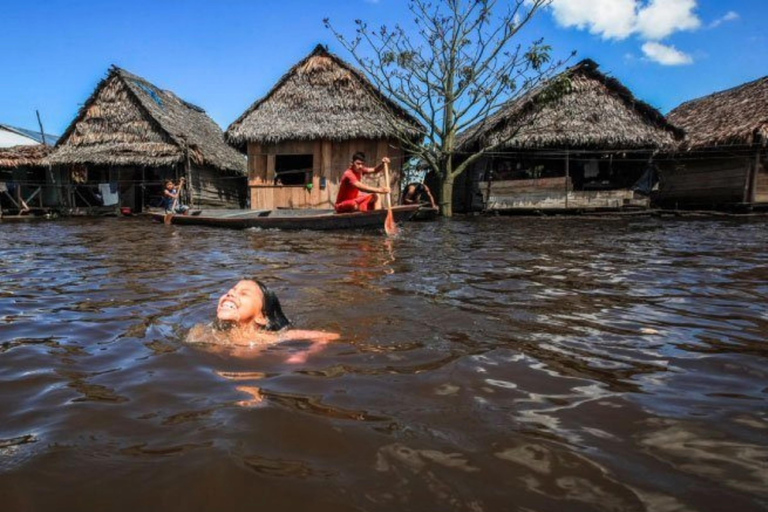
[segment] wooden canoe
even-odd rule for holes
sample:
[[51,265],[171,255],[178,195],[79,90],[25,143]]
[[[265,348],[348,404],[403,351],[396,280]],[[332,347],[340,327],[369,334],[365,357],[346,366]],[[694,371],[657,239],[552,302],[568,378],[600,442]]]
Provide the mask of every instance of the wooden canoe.
[[439,208],[433,208],[428,204],[426,205],[421,205],[410,220],[415,221],[431,221],[436,219],[439,213]]
[[[376,210],[368,212],[358,212],[338,214],[331,210],[291,209],[278,209],[276,210],[204,210],[188,215],[173,214],[170,218],[170,222],[175,225],[193,225],[241,229],[253,228],[291,230],[327,230],[383,228],[387,213],[386,209]],[[411,218],[418,209],[418,205],[393,206],[392,210],[396,222],[402,222]],[[151,213],[153,220],[163,222],[166,217],[165,213]]]

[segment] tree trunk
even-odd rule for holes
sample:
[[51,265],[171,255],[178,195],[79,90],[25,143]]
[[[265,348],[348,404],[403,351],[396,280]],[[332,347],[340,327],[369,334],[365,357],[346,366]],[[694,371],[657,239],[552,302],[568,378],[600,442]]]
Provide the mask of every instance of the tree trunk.
[[449,174],[443,178],[441,185],[440,204],[441,208],[441,212],[444,217],[452,217],[453,192],[454,184],[454,177]]

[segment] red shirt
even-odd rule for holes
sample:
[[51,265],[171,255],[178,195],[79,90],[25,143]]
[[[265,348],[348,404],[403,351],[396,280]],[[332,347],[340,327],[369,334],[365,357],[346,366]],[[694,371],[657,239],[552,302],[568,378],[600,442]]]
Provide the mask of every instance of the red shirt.
[[336,200],[336,205],[344,201],[356,199],[360,191],[353,185],[362,180],[362,173],[357,173],[351,166],[343,173],[339,188],[338,194]]

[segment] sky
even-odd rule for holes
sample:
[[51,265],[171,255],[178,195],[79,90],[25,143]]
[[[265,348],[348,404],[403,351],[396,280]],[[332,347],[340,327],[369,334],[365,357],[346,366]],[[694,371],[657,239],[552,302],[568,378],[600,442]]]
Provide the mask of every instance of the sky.
[[[406,0],[133,0],[129,2],[106,0],[0,0],[0,54],[3,63],[0,73],[0,123],[37,130],[35,111],[39,109],[46,132],[61,135],[113,63],[203,108],[224,129],[270,89],[295,64],[311,52],[317,44],[328,45],[329,49],[352,64],[352,58],[322,22],[327,17],[338,31],[352,35],[356,18],[374,26],[410,23]],[[638,98],[666,113],[681,103],[768,75],[768,0],[555,0],[525,28],[521,36],[525,41],[541,37],[552,46],[553,58],[564,58],[575,50],[575,62],[586,57],[598,62],[601,71],[621,80]]]

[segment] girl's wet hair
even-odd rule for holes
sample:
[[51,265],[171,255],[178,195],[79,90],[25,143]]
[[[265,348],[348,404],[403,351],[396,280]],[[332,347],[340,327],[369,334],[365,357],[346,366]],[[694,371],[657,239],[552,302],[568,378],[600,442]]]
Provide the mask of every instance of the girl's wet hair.
[[[277,296],[269,287],[256,278],[244,277],[242,280],[254,282],[260,289],[263,295],[263,299],[262,314],[267,318],[267,323],[264,329],[268,331],[278,331],[290,325],[290,322],[282,311],[281,305]],[[217,318],[213,321],[213,328],[220,331],[230,331],[234,326],[236,322],[226,321],[222,321]]]
[[246,280],[250,280],[256,283],[262,291],[264,299],[262,312],[266,317],[268,322],[265,329],[269,331],[278,331],[290,325],[290,322],[283,312],[278,298],[275,293],[259,280],[255,278],[246,278]]

